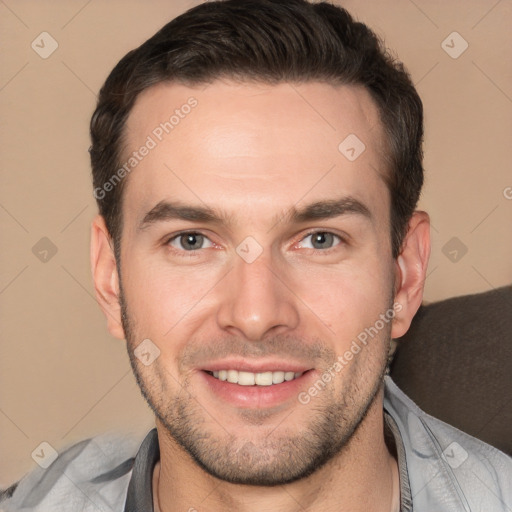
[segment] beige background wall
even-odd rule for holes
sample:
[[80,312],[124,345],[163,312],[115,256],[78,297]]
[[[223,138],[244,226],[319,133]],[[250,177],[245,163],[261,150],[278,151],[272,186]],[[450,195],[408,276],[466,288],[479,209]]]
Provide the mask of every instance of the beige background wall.
[[[107,335],[104,319],[94,299],[88,259],[89,226],[96,210],[90,182],[88,124],[95,102],[95,96],[110,69],[128,51],[145,40],[172,17],[198,2],[185,1],[83,0],[0,0],[0,33],[2,53],[0,62],[1,156],[0,207],[1,240],[0,281],[1,320],[0,369],[0,487],[8,485],[35,466],[30,454],[44,440],[58,451],[72,442],[109,430],[143,436],[152,424],[152,417],[137,389],[123,344]],[[433,226],[433,249],[425,300],[432,301],[452,296],[483,291],[512,282],[512,144],[512,84],[511,45],[512,3],[508,0],[347,0],[343,4],[358,17],[372,26],[407,65],[424,101],[426,116],[426,161],[427,179],[421,207],[430,212]],[[443,50],[442,42],[456,30],[470,46],[456,60]],[[45,30],[58,42],[58,49],[45,60],[30,47],[35,39],[40,53],[51,49],[50,40],[36,37]],[[445,44],[453,55],[463,49],[463,40],[451,36]]]

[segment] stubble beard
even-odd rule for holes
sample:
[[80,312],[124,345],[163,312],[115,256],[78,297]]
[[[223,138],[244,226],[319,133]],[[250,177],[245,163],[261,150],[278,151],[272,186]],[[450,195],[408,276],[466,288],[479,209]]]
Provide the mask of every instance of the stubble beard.
[[[251,439],[240,438],[228,425],[222,425],[222,419],[213,419],[201,402],[201,398],[194,397],[187,391],[188,381],[183,382],[177,392],[171,392],[166,383],[175,383],[175,379],[162,366],[159,359],[155,360],[150,367],[144,367],[133,353],[140,340],[135,333],[121,287],[120,296],[123,329],[126,337],[128,353],[133,372],[142,394],[155,415],[164,427],[169,438],[182,447],[202,469],[215,478],[232,483],[256,486],[274,486],[286,484],[309,476],[346,449],[374,403],[382,386],[387,360],[387,348],[390,338],[390,327],[382,334],[387,340],[375,340],[383,349],[372,361],[370,372],[361,365],[340,370],[350,374],[338,396],[334,396],[334,386],[327,386],[306,406],[310,408],[308,420],[300,431],[294,428],[293,412],[278,425],[271,428],[261,427],[263,434]],[[255,424],[265,422],[266,411],[257,410],[244,413],[249,423]],[[356,357],[363,356],[367,345]],[[325,367],[329,368],[333,363],[326,361]],[[306,407],[297,402],[296,408]]]

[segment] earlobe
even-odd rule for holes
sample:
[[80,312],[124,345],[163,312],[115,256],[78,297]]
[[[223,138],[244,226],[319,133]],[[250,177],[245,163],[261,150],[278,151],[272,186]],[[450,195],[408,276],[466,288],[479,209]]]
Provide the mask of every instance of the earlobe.
[[423,292],[430,252],[430,221],[427,213],[420,211],[416,211],[411,218],[401,251],[396,261],[395,302],[400,304],[400,310],[394,317],[391,338],[397,338],[403,336],[408,330],[412,320],[422,302]]
[[94,283],[96,298],[107,319],[107,326],[111,335],[117,338],[121,339],[125,338],[121,322],[121,309],[119,299],[119,277],[113,248],[111,244],[111,238],[107,228],[103,217],[99,215],[93,220],[91,228],[91,269]]

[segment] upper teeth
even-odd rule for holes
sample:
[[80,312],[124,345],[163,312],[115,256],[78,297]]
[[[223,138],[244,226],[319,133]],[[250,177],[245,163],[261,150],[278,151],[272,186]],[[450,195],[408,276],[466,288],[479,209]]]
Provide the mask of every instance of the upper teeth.
[[218,371],[213,371],[213,376],[221,380],[241,385],[248,386],[254,385],[267,386],[274,384],[279,384],[285,381],[290,381],[301,376],[303,372],[266,371],[268,372],[255,373],[233,370],[222,370]]

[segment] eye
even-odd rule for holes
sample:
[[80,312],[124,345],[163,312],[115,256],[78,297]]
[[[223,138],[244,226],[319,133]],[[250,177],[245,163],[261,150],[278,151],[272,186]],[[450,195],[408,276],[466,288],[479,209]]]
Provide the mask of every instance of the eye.
[[329,249],[337,245],[343,241],[339,236],[329,232],[317,231],[307,235],[307,236],[300,241],[299,245],[303,248],[307,248],[316,250]]
[[213,246],[212,242],[206,237],[200,233],[192,232],[178,234],[172,238],[166,243],[175,249],[188,251],[189,252],[204,248]]

